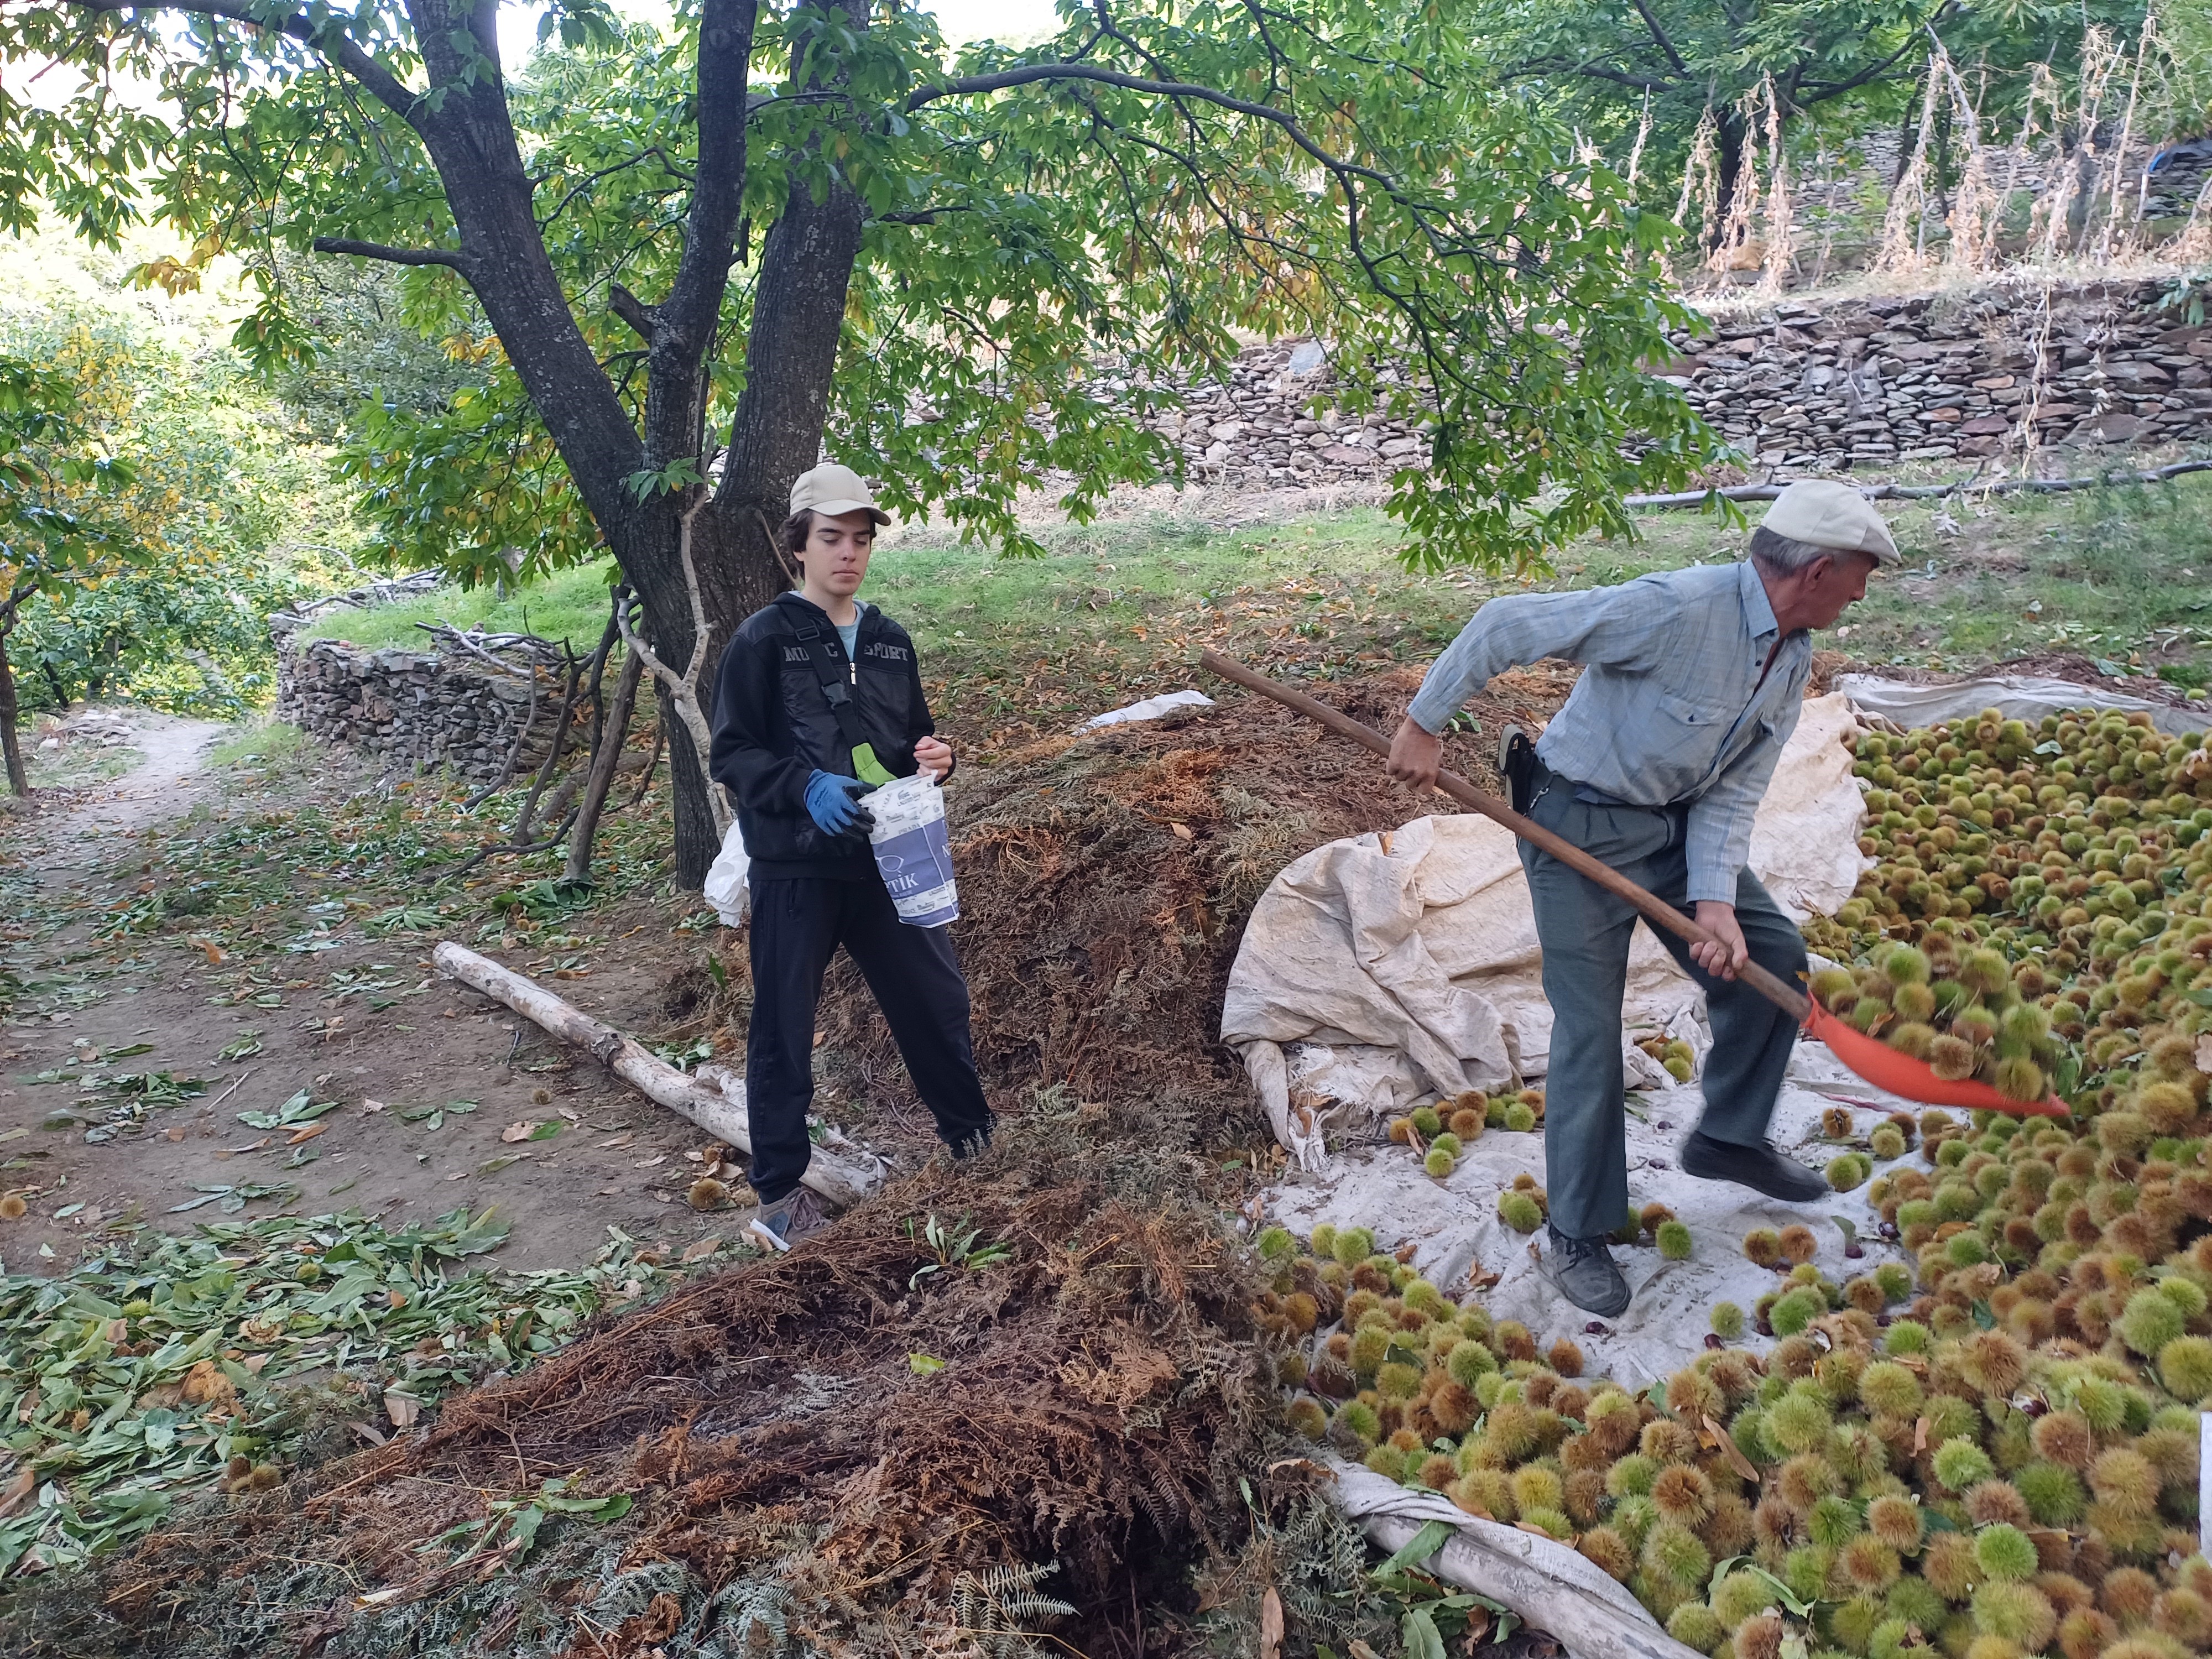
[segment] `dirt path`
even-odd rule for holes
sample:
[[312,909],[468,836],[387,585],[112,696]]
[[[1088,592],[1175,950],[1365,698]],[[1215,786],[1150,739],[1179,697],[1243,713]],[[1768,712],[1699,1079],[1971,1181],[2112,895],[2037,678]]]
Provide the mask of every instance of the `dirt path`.
[[132,745],[142,757],[136,767],[108,783],[65,793],[68,804],[33,811],[22,823],[34,848],[33,861],[45,882],[64,871],[91,869],[118,852],[118,839],[144,827],[168,823],[187,812],[204,787],[204,773],[210,748],[229,728],[222,724],[144,712],[132,718]]
[[[210,763],[215,724],[133,714],[131,741],[143,762],[106,784],[38,799],[0,830],[0,1192],[22,1194],[29,1214],[0,1224],[0,1262],[13,1272],[50,1273],[70,1266],[118,1221],[183,1230],[202,1221],[360,1207],[394,1225],[495,1205],[514,1226],[501,1260],[514,1267],[575,1265],[605,1243],[607,1226],[675,1243],[741,1232],[742,1211],[695,1214],[684,1201],[704,1138],[496,1006],[433,975],[428,956],[435,934],[377,934],[368,924],[394,895],[364,896],[324,847],[303,859],[299,824],[284,808],[382,798],[389,787],[344,755],[308,746],[264,769]],[[702,949],[648,902],[631,901],[580,920],[557,959],[563,995],[633,1031],[658,1029],[668,975]],[[555,973],[537,938],[485,930],[481,898],[451,933],[525,972]],[[285,889],[240,915],[224,869],[261,878],[283,865]],[[515,1124],[541,1126],[544,1139],[506,1139]]]

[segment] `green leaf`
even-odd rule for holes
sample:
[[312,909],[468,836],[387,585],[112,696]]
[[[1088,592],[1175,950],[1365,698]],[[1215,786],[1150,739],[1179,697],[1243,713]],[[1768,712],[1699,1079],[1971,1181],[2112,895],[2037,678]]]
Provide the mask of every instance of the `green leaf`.
[[1372,1571],[1371,1576],[1377,1577],[1395,1573],[1425,1561],[1437,1553],[1456,1533],[1449,1522],[1431,1519],[1424,1524],[1407,1542]]
[[1401,1620],[1401,1636],[1404,1659],[1447,1659],[1443,1638],[1429,1610],[1424,1606],[1407,1609]]
[[313,1102],[308,1089],[302,1088],[273,1111],[248,1111],[237,1114],[237,1120],[252,1128],[264,1131],[296,1126],[313,1121],[337,1109],[338,1103],[335,1101]]

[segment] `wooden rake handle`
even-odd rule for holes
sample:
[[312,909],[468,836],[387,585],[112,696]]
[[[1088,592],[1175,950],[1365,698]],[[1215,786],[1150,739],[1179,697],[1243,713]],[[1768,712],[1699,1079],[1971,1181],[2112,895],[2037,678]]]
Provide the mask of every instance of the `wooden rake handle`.
[[[1633,906],[1648,922],[1692,944],[1713,942],[1712,936],[1676,908],[1663,902],[1586,853],[1447,769],[1437,776],[1437,788],[1462,807],[1490,817]],[[1200,665],[1216,674],[1274,700],[1382,756],[1389,755],[1391,744],[1380,732],[1331,707],[1256,672],[1236,659],[1208,649],[1200,653]],[[1738,978],[1802,1024],[1811,1006],[1806,995],[1753,961],[1738,969]]]

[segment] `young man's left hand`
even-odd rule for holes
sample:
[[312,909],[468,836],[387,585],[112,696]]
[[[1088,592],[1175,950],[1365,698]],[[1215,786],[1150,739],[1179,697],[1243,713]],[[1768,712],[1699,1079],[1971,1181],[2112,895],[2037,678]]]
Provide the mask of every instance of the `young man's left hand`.
[[915,741],[914,752],[919,769],[930,773],[940,783],[951,770],[953,763],[952,753],[948,744],[933,737],[925,737]]

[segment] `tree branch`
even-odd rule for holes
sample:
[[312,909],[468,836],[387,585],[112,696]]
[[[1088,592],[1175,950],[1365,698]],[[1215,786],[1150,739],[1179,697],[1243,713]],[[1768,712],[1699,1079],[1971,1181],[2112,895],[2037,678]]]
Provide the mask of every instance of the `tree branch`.
[[1647,93],[1667,89],[1676,83],[1666,80],[1633,76],[1594,64],[1576,65],[1570,72],[1588,77],[1603,80]]
[[1672,42],[1646,0],[1631,0],[1635,9],[1644,22],[1653,39],[1678,73],[1686,76],[1690,72],[1686,64]]
[[1805,108],[1856,89],[1885,73],[1904,58],[1917,44],[1915,38],[1909,35],[1905,44],[1887,58],[1842,82],[1831,83],[1808,83],[1806,95],[1795,100],[1800,108]]
[[1071,80],[1109,85],[1150,95],[1199,101],[1278,125],[1295,144],[1340,181],[1350,175],[1364,178],[1399,196],[1391,181],[1375,170],[1341,160],[1310,137],[1291,115],[1271,105],[1237,97],[1200,84],[1151,79],[1090,64],[1049,63],[1020,66],[995,73],[966,76],[920,88],[908,96],[903,107],[908,113],[945,98],[983,94],[1050,80]]
[[682,256],[665,297],[653,314],[644,436],[648,466],[660,466],[678,457],[697,454],[703,434],[705,359],[726,295],[743,201],[746,167],[747,79],[758,0],[705,0],[700,12],[696,76],[696,156]]
[[466,276],[472,276],[478,263],[475,257],[459,251],[399,248],[370,242],[330,237],[317,237],[311,246],[319,253],[358,257],[406,266],[446,266]]
[[618,282],[611,284],[609,308],[613,314],[629,326],[650,346],[653,340],[658,318],[658,308],[645,304],[624,285]]
[[272,21],[264,9],[247,0],[60,0],[63,4],[91,12],[114,15],[168,11],[227,19],[258,28],[272,28],[322,53],[346,71],[395,113],[414,126],[422,101],[419,95],[345,33],[337,13],[320,27],[300,13]]
[[[700,699],[699,690],[713,641],[691,545],[693,518],[710,500],[702,490],[680,516],[678,530],[679,557],[695,623],[692,659],[680,676],[653,652],[636,631],[623,606],[617,605],[614,614],[624,643],[663,687],[691,739],[701,774],[708,774],[712,746],[712,728]],[[709,776],[708,796],[718,837],[726,834],[731,816],[727,803]]]

